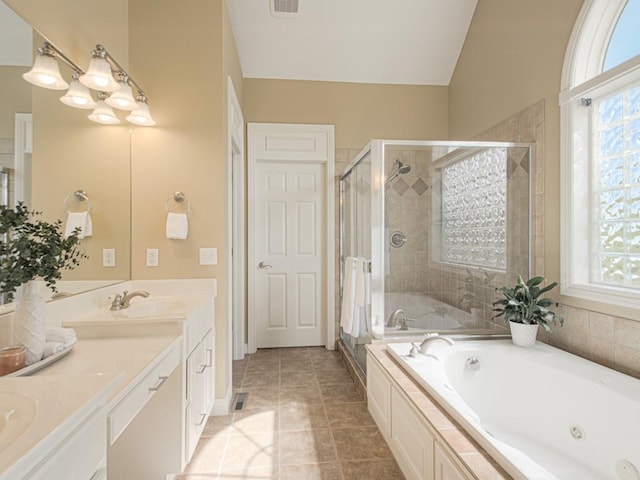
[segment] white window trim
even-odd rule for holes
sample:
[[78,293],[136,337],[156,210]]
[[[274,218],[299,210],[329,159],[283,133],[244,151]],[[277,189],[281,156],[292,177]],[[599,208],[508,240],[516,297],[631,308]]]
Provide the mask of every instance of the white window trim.
[[589,172],[591,139],[590,110],[581,105],[582,99],[602,95],[606,91],[618,89],[631,82],[640,78],[640,57],[636,57],[608,71],[600,73],[607,47],[618,17],[626,4],[626,0],[586,0],[575,24],[565,57],[562,76],[562,90],[559,95],[561,111],[561,274],[560,291],[562,295],[636,309],[640,298],[640,290],[591,283],[589,276],[590,252],[589,246],[590,232],[590,209],[584,207],[591,204],[591,189]]

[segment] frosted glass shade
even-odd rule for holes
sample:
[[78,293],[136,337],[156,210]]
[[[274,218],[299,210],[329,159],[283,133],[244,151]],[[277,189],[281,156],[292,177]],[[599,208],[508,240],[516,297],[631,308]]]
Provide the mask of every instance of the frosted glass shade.
[[149,108],[147,103],[141,102],[137,102],[137,108],[130,113],[126,118],[126,120],[133,124],[143,126],[153,126],[157,123],[153,119],[150,114]]
[[23,74],[23,78],[28,82],[34,85],[49,89],[58,90],[63,90],[69,87],[69,85],[61,76],[58,63],[54,57],[46,54],[41,54],[35,58],[34,64],[31,70]]
[[97,104],[92,97],[88,88],[81,84],[77,79],[72,81],[66,94],[60,98],[60,101],[66,105],[76,108],[85,109],[91,109],[96,108]]
[[128,83],[120,82],[120,89],[112,94],[105,100],[106,104],[112,107],[117,109],[130,111],[136,110],[138,106],[133,96],[131,87]]
[[90,61],[87,72],[78,79],[85,86],[94,90],[106,92],[114,92],[120,89],[120,85],[114,78],[109,63],[104,58],[98,57],[93,57]]
[[88,117],[90,120],[95,122],[108,125],[112,125],[119,124],[120,120],[116,116],[111,107],[106,104],[103,100],[98,100],[96,108],[94,110]]

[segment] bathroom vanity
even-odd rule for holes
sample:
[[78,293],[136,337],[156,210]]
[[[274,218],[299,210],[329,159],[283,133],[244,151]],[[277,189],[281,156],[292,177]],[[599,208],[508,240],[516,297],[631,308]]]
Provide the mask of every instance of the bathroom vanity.
[[[70,469],[83,462],[63,462],[60,476],[47,475],[48,479],[69,478],[86,479],[139,480],[164,478],[165,474],[181,472],[190,460],[214,403],[214,341],[214,294],[205,295],[181,294],[154,296],[132,302],[130,311],[111,312],[103,306],[89,309],[81,308],[82,314],[69,315],[62,325],[75,328],[79,340],[68,355],[30,377],[5,379],[0,382],[8,390],[19,385],[40,382],[45,384],[79,377],[100,380],[105,383],[104,390],[79,419],[80,409],[72,415],[75,425],[86,425],[91,432],[82,437],[69,434],[69,447],[65,449],[57,441],[49,453],[34,457],[29,448],[15,458],[16,464],[25,465],[32,469],[46,465],[47,458],[68,450],[75,458],[92,458],[84,471],[69,476]],[[34,478],[24,467],[18,475],[1,462],[8,450],[3,447],[4,432],[0,428],[0,480]],[[55,386],[50,389],[59,397],[66,398],[65,392]],[[0,387],[0,408],[2,408],[3,391]],[[36,425],[37,417],[27,428]],[[47,405],[48,398],[41,403]]]

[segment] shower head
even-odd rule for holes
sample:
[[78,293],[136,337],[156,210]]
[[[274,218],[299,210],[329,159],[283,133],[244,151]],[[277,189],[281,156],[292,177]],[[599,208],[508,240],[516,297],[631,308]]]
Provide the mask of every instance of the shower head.
[[411,171],[411,166],[403,164],[399,159],[394,160],[395,168],[384,183],[387,184],[394,180],[397,176],[406,174]]

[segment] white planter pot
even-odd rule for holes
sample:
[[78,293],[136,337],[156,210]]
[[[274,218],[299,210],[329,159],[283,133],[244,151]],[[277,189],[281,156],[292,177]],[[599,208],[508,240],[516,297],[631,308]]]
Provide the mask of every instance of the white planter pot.
[[46,332],[46,307],[44,299],[38,292],[38,284],[34,281],[32,281],[22,286],[22,295],[16,306],[14,317],[14,342],[24,346],[26,350],[25,357],[25,364],[29,365],[42,359],[45,344]]
[[511,333],[513,344],[524,347],[530,347],[534,345],[536,340],[538,328],[538,324],[523,324],[509,321]]

